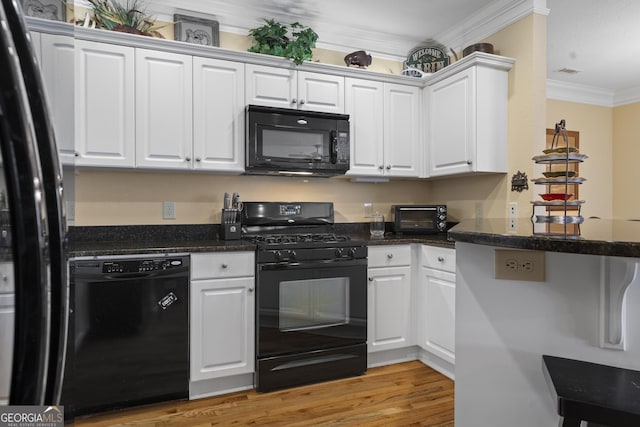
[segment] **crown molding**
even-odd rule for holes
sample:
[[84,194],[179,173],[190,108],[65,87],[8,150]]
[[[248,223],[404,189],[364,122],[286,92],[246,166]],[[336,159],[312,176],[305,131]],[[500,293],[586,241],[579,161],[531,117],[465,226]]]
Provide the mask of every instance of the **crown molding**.
[[551,12],[546,6],[546,0],[497,0],[476,14],[471,16],[454,27],[436,36],[436,39],[442,43],[456,50],[461,50],[466,46],[480,41],[492,35],[531,14],[538,14],[546,16]]
[[640,102],[640,86],[617,91],[590,86],[549,79],[547,79],[547,98],[570,102],[600,106],[612,108],[628,104]]

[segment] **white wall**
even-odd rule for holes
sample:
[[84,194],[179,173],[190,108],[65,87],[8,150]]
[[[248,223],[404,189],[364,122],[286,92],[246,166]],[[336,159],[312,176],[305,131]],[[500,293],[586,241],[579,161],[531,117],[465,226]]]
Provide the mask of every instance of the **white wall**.
[[528,282],[497,280],[493,279],[494,247],[462,243],[456,243],[457,274],[456,279],[456,362],[455,414],[456,427],[490,426],[495,427],[542,427],[559,425],[556,407],[543,377],[541,356],[545,354],[640,370],[640,286],[630,287],[627,293],[627,350],[623,352],[599,348],[599,297],[600,257],[596,256],[546,252],[546,282]]

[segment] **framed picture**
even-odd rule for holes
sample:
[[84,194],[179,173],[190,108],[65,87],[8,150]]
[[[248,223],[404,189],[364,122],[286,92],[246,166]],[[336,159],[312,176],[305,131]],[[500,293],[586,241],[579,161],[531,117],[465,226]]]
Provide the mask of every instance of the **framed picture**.
[[61,21],[65,21],[66,17],[66,0],[22,0],[22,6],[25,16],[35,17],[45,19]]
[[174,39],[190,43],[208,46],[219,46],[219,23],[215,20],[178,14],[174,14]]

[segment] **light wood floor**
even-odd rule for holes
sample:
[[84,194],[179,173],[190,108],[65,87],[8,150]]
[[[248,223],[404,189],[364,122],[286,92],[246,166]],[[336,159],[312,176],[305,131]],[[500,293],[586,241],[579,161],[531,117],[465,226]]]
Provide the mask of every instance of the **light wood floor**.
[[146,406],[142,408],[123,411],[76,420],[76,426],[111,426],[118,425],[141,426],[243,426],[247,425],[268,426],[422,426],[454,427],[454,382],[417,361],[404,363],[369,369],[364,376],[333,381],[268,393],[257,393],[253,391],[239,392],[216,397],[187,401],[180,401]]

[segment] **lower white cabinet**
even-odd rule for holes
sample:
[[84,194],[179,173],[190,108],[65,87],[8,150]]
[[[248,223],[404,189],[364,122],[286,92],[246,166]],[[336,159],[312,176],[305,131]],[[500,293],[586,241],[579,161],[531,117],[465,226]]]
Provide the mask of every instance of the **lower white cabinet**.
[[190,382],[250,373],[254,372],[254,309],[255,303],[254,252],[219,252],[191,254],[190,321]]
[[368,340],[367,338],[368,352],[375,352],[412,346],[411,299],[411,245],[393,245],[391,246],[369,247],[368,274]]
[[421,250],[420,277],[416,284],[416,302],[417,342],[420,347],[452,364],[455,362],[455,250],[451,249],[422,245]]

